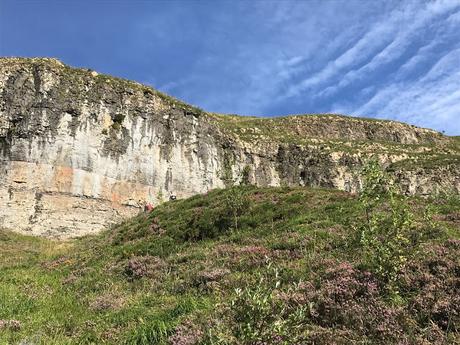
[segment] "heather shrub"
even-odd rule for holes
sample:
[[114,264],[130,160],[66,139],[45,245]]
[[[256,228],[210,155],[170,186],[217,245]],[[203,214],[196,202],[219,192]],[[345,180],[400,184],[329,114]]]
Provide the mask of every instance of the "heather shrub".
[[194,277],[192,278],[193,286],[197,287],[203,292],[210,292],[213,290],[221,290],[221,282],[225,283],[225,277],[230,274],[230,270],[222,268],[213,268],[211,269],[207,269],[200,272],[195,273]]
[[115,296],[117,295],[107,294],[108,295],[99,296],[89,303],[89,308],[94,311],[100,312],[101,311],[113,310],[120,309],[123,305],[124,302],[122,298]]
[[21,325],[20,321],[14,320],[0,320],[0,331],[2,331],[4,329],[9,329],[14,331],[18,331],[21,329]]
[[140,279],[144,277],[152,277],[156,272],[160,271],[166,267],[166,263],[160,258],[147,255],[148,256],[137,256],[129,259],[124,268],[124,274],[131,280]]
[[229,269],[215,268],[213,269],[205,270],[198,273],[196,278],[197,282],[206,284],[205,283],[218,281],[222,279],[222,278],[230,273]]
[[377,280],[372,273],[359,270],[348,262],[338,262],[334,260],[325,260],[314,267],[316,274],[311,280],[287,283],[282,280],[277,269],[270,267],[261,275],[258,281],[237,289],[235,296],[231,301],[225,303],[218,316],[217,327],[212,328],[207,344],[329,344],[333,343],[344,344],[351,339],[359,343],[410,343],[407,334],[412,331],[410,316],[404,308],[387,305],[381,297]]
[[[338,328],[350,331],[344,333],[353,334],[357,341],[371,340],[377,343],[392,343],[405,338],[405,323],[406,315],[402,308],[389,306],[380,298],[379,282],[372,273],[355,268],[351,263],[328,260],[322,263],[324,270],[315,278],[316,282],[308,282],[301,285],[299,291],[310,305],[310,322],[316,326],[315,333],[318,338],[327,337],[330,332]],[[321,344],[327,344],[328,342],[317,341]]]
[[204,334],[199,325],[197,325],[188,320],[186,320],[175,328],[174,332],[168,339],[168,343],[172,345],[194,345],[199,343],[202,339]]
[[459,258],[460,240],[450,240],[441,245],[437,245],[425,246],[423,258],[414,258],[408,263],[403,272],[402,287],[402,292],[407,296],[408,302],[408,307],[411,314],[415,316],[420,328],[423,329],[433,326],[444,332],[460,332],[460,262]]

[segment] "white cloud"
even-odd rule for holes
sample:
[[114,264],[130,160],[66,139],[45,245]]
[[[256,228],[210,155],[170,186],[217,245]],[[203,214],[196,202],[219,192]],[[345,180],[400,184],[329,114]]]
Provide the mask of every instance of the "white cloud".
[[374,26],[350,48],[343,53],[337,58],[331,61],[320,71],[296,84],[291,86],[283,97],[290,97],[297,96],[306,89],[328,81],[350,67],[358,65],[373,55],[392,42],[392,37],[397,33],[397,29],[402,19],[406,17],[406,12],[414,13],[414,9],[410,8],[403,11],[399,9],[394,10],[387,19],[381,21]]
[[460,64],[460,49],[456,49],[443,56],[425,75],[415,82],[402,82],[385,87],[375,94],[370,100],[360,107],[354,110],[348,107],[340,109],[356,115],[367,116],[372,115],[395,119],[445,131],[452,134],[460,132]]
[[[351,69],[344,76],[340,78],[340,82],[316,93],[316,96],[329,96],[341,89],[349,85],[353,82],[364,78],[377,69],[401,57],[412,43],[415,36],[420,35],[420,31],[438,16],[445,14],[459,6],[459,3],[452,1],[437,1],[439,2],[427,3],[425,8],[420,6],[414,7],[409,6],[402,9],[397,9],[393,11],[388,19],[384,19],[374,27],[353,47],[315,76],[305,80],[301,83],[292,87],[287,95],[289,97],[297,94],[307,87],[317,84],[327,82],[329,78],[339,73],[346,68]],[[370,55],[380,43],[390,39],[390,43],[377,53],[363,66],[356,69],[351,67],[356,64],[356,60]],[[362,56],[357,57],[358,53]]]

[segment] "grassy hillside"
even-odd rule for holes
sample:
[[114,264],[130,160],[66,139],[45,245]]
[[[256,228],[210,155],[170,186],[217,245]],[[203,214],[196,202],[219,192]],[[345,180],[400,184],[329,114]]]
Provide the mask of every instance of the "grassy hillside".
[[[299,188],[269,188],[242,187],[213,191],[206,195],[165,203],[149,214],[142,214],[99,235],[60,243],[0,231],[0,344],[249,344],[460,344],[460,202],[458,197],[441,197],[435,200],[409,199],[408,203],[412,217],[407,247],[409,255],[397,277],[392,294],[387,288],[389,283],[367,258],[361,237],[367,219],[361,203],[356,196],[339,191]],[[388,214],[388,205],[382,205],[381,214]]]

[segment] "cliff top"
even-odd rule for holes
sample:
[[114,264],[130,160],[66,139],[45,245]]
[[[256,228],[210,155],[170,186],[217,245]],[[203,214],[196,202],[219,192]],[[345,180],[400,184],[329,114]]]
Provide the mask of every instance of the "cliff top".
[[236,137],[243,142],[252,143],[269,143],[273,141],[296,144],[326,142],[330,144],[343,146],[345,141],[350,146],[355,146],[360,143],[382,143],[394,145],[406,144],[445,147],[449,147],[456,151],[458,147],[458,140],[452,139],[433,130],[422,128],[396,121],[354,117],[337,114],[307,114],[276,117],[257,117],[211,113],[186,103],[146,85],[136,82],[99,73],[87,68],[73,68],[54,58],[37,58],[4,57],[0,59],[0,68],[4,70],[22,68],[31,68],[53,71],[60,79],[70,79],[72,87],[77,89],[73,94],[80,94],[77,88],[85,89],[82,93],[88,92],[88,85],[97,85],[98,89],[92,88],[91,93],[103,92],[107,87],[140,98],[147,98],[154,95],[167,107],[178,109],[195,116],[204,117],[208,120],[213,122],[224,132]]

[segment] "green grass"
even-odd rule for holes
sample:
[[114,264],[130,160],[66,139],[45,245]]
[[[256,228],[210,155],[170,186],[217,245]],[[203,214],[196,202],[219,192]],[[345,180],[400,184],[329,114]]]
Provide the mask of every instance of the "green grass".
[[[311,114],[293,115],[277,117],[260,117],[250,116],[228,115],[213,113],[207,113],[211,118],[215,119],[218,125],[222,128],[229,131],[244,140],[250,142],[258,140],[260,141],[267,140],[267,138],[279,140],[283,142],[310,143],[312,138],[323,142],[344,140],[348,142],[353,140],[346,132],[341,134],[337,131],[330,131],[328,136],[324,139],[324,133],[321,133],[329,126],[337,126],[339,130],[342,126],[351,126],[354,124],[363,123],[377,130],[385,126],[400,125],[408,130],[412,130],[409,125],[395,121],[367,118],[353,117],[337,114]],[[430,146],[442,137],[440,134],[428,131],[424,134],[424,138],[420,138],[420,142],[426,146]],[[447,139],[446,142],[453,142],[454,139]],[[374,142],[374,140],[367,140],[366,143]],[[390,145],[393,143],[388,139]]]
[[[265,188],[245,187],[244,192],[251,206],[244,209],[239,216],[239,230],[232,228],[232,219],[225,210],[229,190],[216,190],[207,194],[163,204],[148,215],[142,214],[98,235],[65,242],[58,242],[0,231],[0,320],[18,320],[21,324],[20,330],[0,329],[0,344],[15,344],[25,341],[35,344],[166,344],[178,325],[190,320],[198,324],[207,320],[218,320],[221,307],[230,301],[236,288],[257,283],[258,275],[266,270],[266,261],[277,266],[282,273],[282,280],[287,283],[315,278],[318,263],[327,260],[348,261],[359,266],[360,254],[353,228],[364,218],[355,196],[337,191],[300,188]],[[459,219],[452,217],[460,208],[457,197],[430,200],[412,199],[412,204],[418,220],[418,232],[427,231],[422,219],[425,205],[430,204],[437,222],[437,230],[426,243],[441,243],[450,238],[460,238]],[[134,278],[127,273],[130,261],[145,261],[141,274]],[[209,278],[210,272],[224,271],[223,277]]]
[[439,154],[435,155],[431,154],[415,154],[411,158],[396,162],[392,164],[388,169],[392,171],[400,169],[403,170],[411,170],[419,168],[426,169],[434,169],[450,167],[457,170],[460,166],[460,155],[456,154]]

